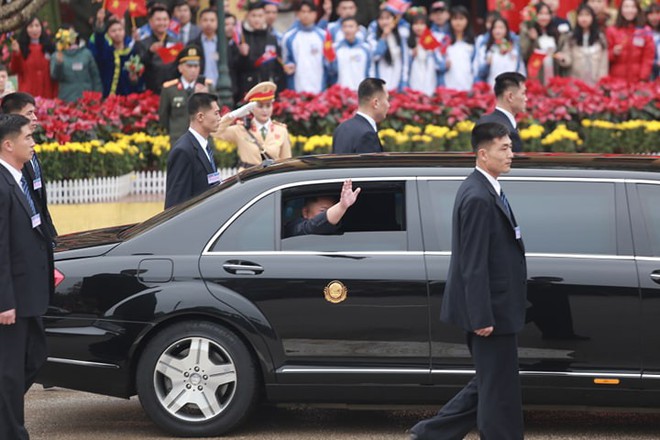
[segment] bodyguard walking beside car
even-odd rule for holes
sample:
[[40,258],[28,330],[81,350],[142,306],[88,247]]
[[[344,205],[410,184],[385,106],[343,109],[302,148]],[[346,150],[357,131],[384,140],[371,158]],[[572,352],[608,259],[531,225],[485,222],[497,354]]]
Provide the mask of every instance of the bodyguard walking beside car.
[[496,106],[493,112],[483,116],[477,121],[476,125],[487,123],[498,123],[504,125],[509,131],[509,135],[511,139],[514,153],[523,151],[522,141],[517,128],[516,115],[525,111],[527,102],[525,76],[517,72],[506,72],[499,75],[495,78],[494,90],[496,97]]
[[367,78],[358,85],[358,110],[354,117],[343,122],[336,128],[333,134],[332,153],[342,154],[353,153],[369,153],[382,152],[383,148],[378,135],[377,124],[384,120],[390,107],[388,92],[382,79],[374,78]]
[[452,254],[442,304],[440,319],[465,330],[476,371],[475,377],[432,418],[417,423],[411,430],[411,439],[421,440],[442,439],[462,439],[476,426],[482,439],[495,440],[518,440],[523,438],[522,402],[518,369],[517,334],[523,327],[525,320],[526,296],[526,264],[521,232],[509,203],[497,179],[502,174],[509,172],[513,156],[511,140],[507,128],[498,123],[485,123],[474,127],[472,134],[472,144],[477,157],[476,169],[460,186],[456,196],[452,219]]
[[29,119],[19,115],[0,115],[0,348],[0,439],[24,440],[29,438],[24,422],[24,395],[47,357],[45,336],[41,316],[46,312],[49,301],[49,278],[54,276],[49,270],[48,250],[51,245],[36,202],[21,170],[33,155],[34,142]]
[[218,129],[220,121],[220,111],[217,101],[217,96],[209,93],[194,93],[188,100],[188,112],[190,120],[189,130],[180,137],[170,152],[167,161],[166,194],[165,209],[188,200],[219,184],[221,179],[214,158],[213,139],[209,136]]

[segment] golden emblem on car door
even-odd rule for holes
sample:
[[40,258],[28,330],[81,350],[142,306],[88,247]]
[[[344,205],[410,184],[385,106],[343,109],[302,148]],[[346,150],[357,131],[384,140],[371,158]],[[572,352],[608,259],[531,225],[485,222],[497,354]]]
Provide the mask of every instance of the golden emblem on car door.
[[332,303],[339,303],[343,301],[347,298],[347,288],[342,282],[337,280],[332,280],[324,289],[324,294],[326,300]]

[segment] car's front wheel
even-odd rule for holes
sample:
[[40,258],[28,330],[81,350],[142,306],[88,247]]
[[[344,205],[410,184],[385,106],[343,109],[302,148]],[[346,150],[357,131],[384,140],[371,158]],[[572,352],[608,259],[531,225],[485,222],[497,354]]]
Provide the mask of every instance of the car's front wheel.
[[158,333],[148,344],[139,361],[136,376],[137,391],[144,410],[157,425],[178,436],[196,437],[221,435],[233,429],[246,419],[256,403],[258,394],[258,381],[257,370],[253,358],[243,342],[233,333],[225,328],[208,322],[183,322],[171,326]]

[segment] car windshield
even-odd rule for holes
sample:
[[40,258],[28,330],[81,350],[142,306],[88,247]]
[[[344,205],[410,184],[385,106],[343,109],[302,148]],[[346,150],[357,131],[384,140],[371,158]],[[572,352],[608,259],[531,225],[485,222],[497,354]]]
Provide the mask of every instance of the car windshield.
[[127,240],[165,222],[181,213],[190,209],[207,198],[223,190],[232,186],[240,181],[237,174],[226,179],[219,185],[212,189],[207,191],[200,195],[180,204],[167,209],[145,221],[137,224],[118,234],[118,238],[122,240]]

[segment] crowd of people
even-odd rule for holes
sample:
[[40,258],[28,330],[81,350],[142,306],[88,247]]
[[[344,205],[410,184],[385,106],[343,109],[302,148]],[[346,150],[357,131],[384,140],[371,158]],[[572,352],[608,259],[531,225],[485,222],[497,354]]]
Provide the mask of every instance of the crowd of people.
[[[587,0],[565,17],[557,15],[559,0],[544,0],[532,5],[517,34],[512,32],[506,19],[497,12],[489,12],[485,20],[486,32],[475,36],[470,12],[462,6],[452,6],[444,1],[436,1],[428,7],[412,6],[405,0],[384,0],[376,18],[365,26],[357,21],[358,5],[355,0],[336,0],[334,10],[332,0],[300,0],[295,7],[295,20],[287,32],[277,31],[279,0],[250,0],[245,2],[246,14],[242,22],[229,12],[225,14],[224,32],[227,39],[227,61],[235,101],[240,101],[253,86],[264,81],[272,81],[281,89],[318,93],[334,83],[355,91],[365,77],[382,78],[390,90],[412,89],[431,95],[440,86],[467,91],[477,82],[493,83],[496,76],[503,71],[516,71],[546,83],[552,76],[571,76],[592,84],[607,75],[632,82],[656,79],[660,72],[660,4],[654,2],[645,11],[638,0],[622,0],[618,9],[612,9],[605,0]],[[129,29],[130,21],[100,8],[94,20],[94,33],[84,42],[72,27],[65,26],[52,36],[39,18],[32,18],[12,41],[10,63],[0,71],[18,76],[18,89],[36,96],[74,101],[88,90],[111,94],[129,94],[147,89],[160,94],[164,84],[181,76],[174,56],[186,47],[195,46],[200,54],[200,72],[194,80],[215,89],[219,76],[218,16],[214,7],[195,11],[190,0],[176,0],[172,5],[150,1],[145,25]],[[2,94],[13,91],[5,80]]]

